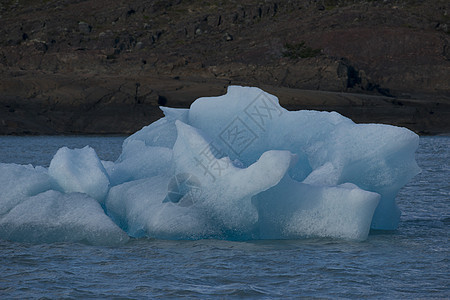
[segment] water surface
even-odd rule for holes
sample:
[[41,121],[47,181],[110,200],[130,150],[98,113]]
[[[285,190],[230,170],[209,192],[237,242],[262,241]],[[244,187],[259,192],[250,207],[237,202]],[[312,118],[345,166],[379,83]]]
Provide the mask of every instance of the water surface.
[[[185,241],[171,241],[148,239],[132,240],[124,246],[113,248],[70,243],[46,244],[38,245],[0,241],[0,298],[143,298],[155,297],[170,298],[231,298],[235,297],[282,298],[314,297],[321,298],[446,298],[450,297],[449,240],[450,216],[450,137],[421,137],[417,160],[422,172],[400,191],[397,200],[403,214],[399,229],[391,232],[372,232],[364,243],[327,239],[317,239],[234,242],[215,240]],[[41,165],[48,166],[56,150],[62,146],[78,148],[88,145],[92,146],[103,160],[115,160],[120,153],[123,137],[0,137],[0,162]]]

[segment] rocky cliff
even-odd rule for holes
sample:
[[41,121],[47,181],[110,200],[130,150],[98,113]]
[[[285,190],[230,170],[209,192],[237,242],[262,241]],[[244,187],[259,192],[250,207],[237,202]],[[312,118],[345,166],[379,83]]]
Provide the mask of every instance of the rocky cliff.
[[244,1],[211,1],[175,0],[163,1],[45,0],[7,0],[0,3],[0,134],[29,134],[130,133],[162,116],[157,106],[188,107],[197,97],[223,94],[229,84],[258,86],[278,96],[282,105],[290,109],[308,109],[335,110],[359,122],[377,122],[405,126],[419,133],[434,134],[450,132],[450,8],[447,1],[356,1],[340,0]]

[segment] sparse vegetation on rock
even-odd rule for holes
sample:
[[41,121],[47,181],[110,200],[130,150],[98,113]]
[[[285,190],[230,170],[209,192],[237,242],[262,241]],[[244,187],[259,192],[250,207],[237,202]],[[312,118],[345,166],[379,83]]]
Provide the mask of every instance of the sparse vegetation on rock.
[[320,55],[321,51],[321,49],[314,49],[305,45],[305,41],[303,41],[295,44],[285,43],[284,46],[283,56],[286,57],[293,59],[306,58],[311,58]]

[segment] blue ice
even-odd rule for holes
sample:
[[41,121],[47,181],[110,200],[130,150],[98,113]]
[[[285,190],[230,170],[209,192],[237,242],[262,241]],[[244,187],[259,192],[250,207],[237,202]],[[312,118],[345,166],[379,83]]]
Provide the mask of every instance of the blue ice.
[[171,239],[191,239],[214,238],[236,240],[259,239],[294,239],[308,237],[326,237],[355,240],[366,240],[370,229],[394,230],[401,219],[395,200],[398,190],[420,171],[415,161],[415,152],[418,146],[418,136],[405,128],[378,124],[357,124],[335,112],[301,111],[288,111],[280,106],[277,98],[255,87],[230,86],[224,96],[199,98],[187,109],[161,108],[166,116],[144,128],[124,140],[120,157],[114,162],[100,160],[92,148],[75,149],[61,148],[55,155],[49,168],[0,163],[0,239],[35,242],[82,241],[94,244],[118,244],[126,242],[129,236]]

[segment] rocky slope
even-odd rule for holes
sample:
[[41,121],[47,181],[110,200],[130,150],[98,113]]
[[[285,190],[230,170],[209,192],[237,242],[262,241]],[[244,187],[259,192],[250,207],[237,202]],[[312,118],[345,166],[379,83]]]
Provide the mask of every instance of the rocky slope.
[[0,3],[0,134],[130,133],[162,116],[157,106],[188,107],[197,97],[223,94],[229,84],[256,85],[278,96],[282,105],[290,109],[308,109],[335,110],[359,122],[378,122],[405,126],[419,133],[434,134],[450,132],[450,8],[447,1],[350,1],[342,0],[308,1],[304,0],[282,1],[212,1],[176,0],[164,1],[46,0],[7,0]]

